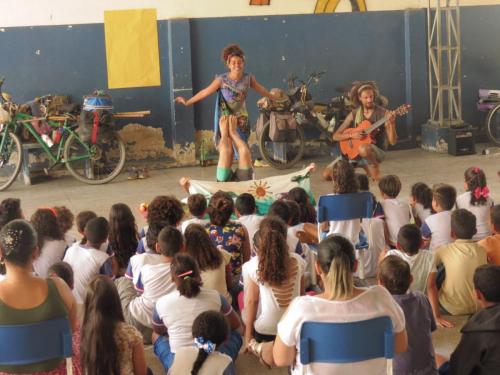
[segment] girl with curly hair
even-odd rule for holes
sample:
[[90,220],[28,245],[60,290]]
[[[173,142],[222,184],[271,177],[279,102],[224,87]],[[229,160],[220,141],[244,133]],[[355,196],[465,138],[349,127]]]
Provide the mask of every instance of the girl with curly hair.
[[475,241],[482,240],[491,234],[490,213],[494,203],[490,196],[490,192],[487,185],[486,176],[483,170],[478,167],[469,167],[464,173],[464,183],[465,193],[457,196],[456,201],[457,208],[461,208],[469,210],[475,215],[477,220],[476,225],[477,233],[471,238]]
[[72,228],[75,221],[74,215],[67,207],[63,206],[55,206],[54,209],[56,213],[57,217],[57,221],[62,232],[65,240],[68,246],[72,246],[75,241],[76,243],[76,238],[71,234],[69,232]]
[[61,261],[68,245],[64,239],[64,235],[59,226],[57,219],[57,215],[55,210],[51,208],[42,208],[35,211],[30,220],[38,236],[38,246],[40,250],[40,255],[34,262],[34,270],[39,277],[47,277],[49,268],[54,264]]
[[123,203],[118,203],[111,206],[109,217],[109,245],[114,255],[113,259],[116,272],[114,273],[119,276],[123,276],[124,274],[130,259],[135,254],[138,244],[138,234],[135,219],[129,206]]
[[20,199],[14,198],[7,198],[2,200],[0,204],[0,229],[6,224],[11,221],[17,219],[22,219],[23,215],[20,204]]
[[277,332],[277,324],[293,299],[298,296],[304,294],[304,274],[305,262],[300,256],[289,249],[286,242],[287,226],[279,217],[269,216],[262,221],[255,236],[257,255],[243,265],[243,271],[245,283],[245,314],[246,318],[245,341],[247,345],[251,345],[252,340],[259,342],[274,340]]
[[[253,88],[259,94],[274,100],[280,97],[271,93],[264,87],[258,83],[254,76],[244,72],[245,62],[245,56],[243,51],[237,44],[230,44],[223,49],[221,55],[222,62],[229,71],[216,76],[211,84],[189,99],[182,97],[176,97],[175,102],[186,106],[190,106],[218,91],[218,121],[215,125],[215,136],[216,146],[219,152],[219,158],[216,177],[218,181],[223,182],[234,179],[241,180],[251,180],[253,175],[251,155],[247,141],[250,133],[250,129],[246,104],[246,99],[249,88]],[[234,155],[234,147],[238,153],[238,167],[234,175],[231,167]]]

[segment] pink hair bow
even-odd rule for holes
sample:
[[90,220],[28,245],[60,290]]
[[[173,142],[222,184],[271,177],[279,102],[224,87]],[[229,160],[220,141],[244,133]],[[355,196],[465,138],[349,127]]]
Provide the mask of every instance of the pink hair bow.
[[476,199],[480,199],[481,197],[488,198],[489,194],[489,188],[486,186],[482,188],[478,187],[474,190],[474,196]]
[[474,167],[473,170],[473,172],[477,174],[480,173],[481,169],[478,167]]

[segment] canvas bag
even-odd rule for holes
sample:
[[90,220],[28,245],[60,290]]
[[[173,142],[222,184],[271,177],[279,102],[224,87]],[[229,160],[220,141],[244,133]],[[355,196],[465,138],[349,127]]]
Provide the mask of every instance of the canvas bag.
[[297,123],[293,114],[289,112],[271,112],[270,118],[270,122],[269,137],[271,141],[276,142],[291,142],[296,141]]

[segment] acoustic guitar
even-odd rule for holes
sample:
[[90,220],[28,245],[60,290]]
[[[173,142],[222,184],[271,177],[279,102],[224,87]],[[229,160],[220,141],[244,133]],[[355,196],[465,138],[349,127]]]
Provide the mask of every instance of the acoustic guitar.
[[371,133],[383,125],[394,115],[401,116],[407,113],[412,106],[408,104],[404,104],[393,111],[391,111],[384,117],[373,124],[371,124],[369,120],[362,121],[357,127],[345,129],[342,134],[353,136],[356,134],[362,133],[362,137],[358,139],[352,139],[352,138],[340,141],[340,148],[342,153],[352,160],[359,156],[359,149],[362,144],[370,144],[375,143]]

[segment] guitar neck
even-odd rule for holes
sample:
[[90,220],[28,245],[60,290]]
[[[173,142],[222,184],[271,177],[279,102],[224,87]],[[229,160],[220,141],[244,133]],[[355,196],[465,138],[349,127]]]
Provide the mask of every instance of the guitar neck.
[[365,132],[368,134],[372,132],[384,124],[389,120],[390,116],[385,115],[382,119],[381,119],[377,121],[368,128]]

